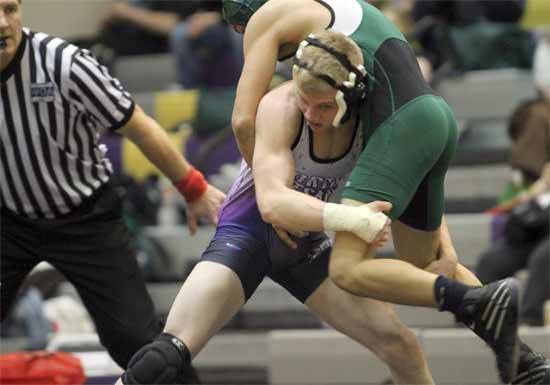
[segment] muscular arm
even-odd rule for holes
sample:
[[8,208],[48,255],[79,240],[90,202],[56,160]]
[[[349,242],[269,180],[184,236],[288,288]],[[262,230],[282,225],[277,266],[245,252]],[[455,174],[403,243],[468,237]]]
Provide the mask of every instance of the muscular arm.
[[[300,6],[291,8],[287,1],[278,1],[267,7],[263,7],[253,16],[248,24],[244,37],[244,46],[245,64],[238,85],[232,120],[232,125],[240,151],[247,163],[251,166],[254,149],[256,113],[260,101],[268,89],[269,84],[273,76],[280,48],[285,45],[297,45],[311,32],[321,28],[317,26],[319,20],[311,17],[311,11],[306,7],[310,5],[308,1]],[[291,15],[288,10],[292,9]]]
[[388,224],[388,218],[380,211],[389,211],[392,207],[387,203],[378,201],[359,207],[349,207],[325,202],[293,189],[293,182],[295,175],[295,165],[291,147],[296,137],[301,120],[301,115],[295,102],[291,82],[263,97],[259,107],[256,125],[256,141],[257,151],[254,152],[253,169],[258,206],[263,219],[267,222],[295,233],[302,231],[352,231],[371,244]]
[[292,91],[292,85],[288,83],[264,97],[259,107],[256,125],[256,149],[253,160],[253,169],[258,206],[264,220],[276,226],[282,227],[292,231],[323,231],[323,211],[325,202],[305,194],[296,191],[292,189],[295,172],[295,165],[291,148],[298,132],[301,119],[299,111],[291,95]]
[[[119,132],[131,140],[152,163],[159,168],[162,173],[174,183],[178,184],[184,177],[186,178],[192,167],[180,152],[175,148],[166,132],[155,120],[150,117],[137,105],[129,121]],[[218,211],[225,196],[222,192],[209,184],[203,193],[194,200],[187,202],[187,220],[189,228],[192,234],[197,230],[197,217],[204,217],[213,224],[217,224]]]
[[192,168],[183,156],[173,145],[165,130],[153,119],[146,114],[139,106],[136,106],[133,114],[126,126],[119,130],[120,133],[130,139],[153,164],[158,167],[161,172],[173,182],[178,182]]

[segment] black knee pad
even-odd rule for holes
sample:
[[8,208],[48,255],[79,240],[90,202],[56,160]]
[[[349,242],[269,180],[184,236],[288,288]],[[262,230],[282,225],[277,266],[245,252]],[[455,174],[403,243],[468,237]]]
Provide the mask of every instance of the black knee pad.
[[127,385],[164,384],[183,384],[183,372],[190,364],[191,356],[186,346],[179,338],[167,333],[163,333],[152,342],[146,345],[134,354],[121,378],[123,383]]

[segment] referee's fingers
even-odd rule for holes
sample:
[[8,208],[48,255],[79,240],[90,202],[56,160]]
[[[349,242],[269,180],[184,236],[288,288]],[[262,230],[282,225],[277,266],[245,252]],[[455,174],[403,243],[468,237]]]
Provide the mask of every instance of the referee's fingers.
[[218,210],[215,210],[210,216],[210,222],[214,225],[218,225]]
[[197,217],[193,211],[192,210],[188,210],[187,215],[187,222],[191,236],[192,234],[193,236],[196,232],[198,227],[197,222]]

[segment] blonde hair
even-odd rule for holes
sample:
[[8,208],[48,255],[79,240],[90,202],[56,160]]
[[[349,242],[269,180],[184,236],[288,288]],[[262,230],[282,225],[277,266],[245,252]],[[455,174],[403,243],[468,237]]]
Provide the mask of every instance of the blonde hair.
[[[306,69],[296,66],[293,67],[293,79],[297,87],[303,92],[308,94],[312,93],[325,92],[333,88],[329,84],[314,74],[322,74],[327,75],[332,78],[338,85],[349,79],[349,71],[332,54],[321,48],[311,45],[307,45],[302,51],[299,61]],[[351,63],[355,66],[363,64],[363,60],[361,52],[358,46],[350,39],[340,32],[323,31],[314,35],[314,38],[318,40],[323,44],[345,55]]]

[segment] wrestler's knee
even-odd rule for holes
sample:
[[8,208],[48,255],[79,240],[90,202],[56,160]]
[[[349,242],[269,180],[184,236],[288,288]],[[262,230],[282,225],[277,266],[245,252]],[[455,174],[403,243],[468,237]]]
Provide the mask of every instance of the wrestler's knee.
[[348,292],[353,283],[350,276],[352,267],[349,262],[342,258],[333,254],[331,257],[329,264],[329,277],[336,286],[343,290]]
[[164,384],[180,384],[184,383],[183,375],[186,368],[190,365],[191,357],[189,351],[184,343],[176,337],[167,333],[163,333],[152,342],[146,345],[134,354],[121,378],[123,383],[127,385]]
[[349,293],[356,295],[364,296],[369,289],[369,275],[368,264],[362,263],[361,274],[358,274],[357,266],[358,264],[351,260],[346,258],[334,258],[331,255],[331,260],[329,264],[329,277],[336,286]]

